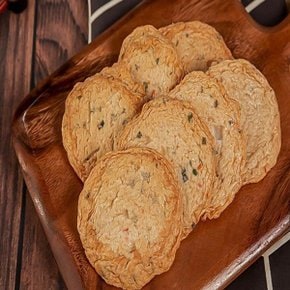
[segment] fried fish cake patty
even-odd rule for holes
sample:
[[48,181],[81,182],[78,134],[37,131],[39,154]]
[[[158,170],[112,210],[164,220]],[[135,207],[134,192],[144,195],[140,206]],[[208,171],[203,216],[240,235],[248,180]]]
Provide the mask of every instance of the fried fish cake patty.
[[123,63],[129,67],[132,76],[134,80],[143,86],[146,94],[149,98],[168,93],[182,78],[184,74],[182,64],[176,51],[171,42],[162,35],[157,29],[150,25],[146,25],[135,29],[124,41],[122,45],[118,61]]
[[206,71],[211,63],[227,59],[232,59],[232,55],[225,43],[221,35],[213,27],[198,21],[193,21],[191,22],[181,22],[160,28],[160,31],[170,40],[171,40],[177,51],[183,63],[186,73],[199,70]]
[[126,289],[140,289],[151,280],[154,276],[167,271],[173,262],[175,255],[180,243],[182,230],[182,205],[180,188],[171,165],[166,159],[155,151],[141,148],[133,148],[129,150],[106,154],[92,170],[79,197],[78,210],[78,229],[85,252],[91,264],[107,283]]
[[119,80],[120,81],[127,87],[127,89],[139,95],[143,98],[145,97],[145,91],[144,86],[139,83],[134,81],[130,72],[127,66],[122,63],[116,63],[109,67],[105,67],[100,73],[108,77]]
[[275,164],[281,147],[281,140],[280,117],[277,101],[273,90],[264,76],[257,68],[249,62],[243,59],[227,60],[220,63],[209,68],[208,74],[222,83],[229,96],[239,102],[241,109],[241,122],[242,128],[246,141],[246,153],[247,151],[246,165],[243,174],[244,183],[250,183],[259,182]]
[[217,163],[216,174],[213,186],[212,193],[207,201],[204,217],[213,218],[217,218],[222,212],[233,200],[235,195],[242,185],[242,179],[241,175],[246,157],[245,145],[245,141],[241,131],[240,118],[240,108],[237,102],[229,98],[222,85],[213,78],[200,71],[189,73],[168,95],[173,98],[190,102],[196,113],[204,123],[206,123],[215,139],[215,148],[217,156]]
[[100,74],[97,74],[92,77],[86,79],[84,82],[76,84],[66,100],[65,107],[65,112],[63,117],[62,128],[63,144],[68,156],[70,163],[79,177],[83,181],[86,179],[97,160],[105,153],[112,150],[114,141],[117,134],[124,126],[128,120],[134,116],[142,106],[142,99],[137,95],[127,89],[119,80],[111,79]]
[[215,174],[215,166],[214,140],[208,129],[200,120],[195,113],[193,108],[188,103],[178,100],[169,99],[162,97],[153,100],[145,104],[140,114],[127,124],[127,125],[116,141],[117,148],[122,149],[133,147],[146,147],[151,148],[159,152],[172,162],[183,192],[184,222],[184,231],[186,236],[191,231],[192,225],[197,223],[204,209],[206,201],[211,193],[213,181]]

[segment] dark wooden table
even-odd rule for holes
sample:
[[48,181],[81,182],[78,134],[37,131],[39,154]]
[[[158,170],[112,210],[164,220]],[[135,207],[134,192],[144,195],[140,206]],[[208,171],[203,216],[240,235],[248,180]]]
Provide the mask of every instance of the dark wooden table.
[[28,8],[20,15],[11,14],[7,11],[0,15],[0,290],[21,289],[66,289],[37,216],[29,194],[26,188],[13,150],[11,138],[11,124],[14,112],[18,104],[24,97],[36,84],[47,76],[87,44],[87,0],[28,0]]
[[36,213],[30,197],[25,186],[14,152],[11,139],[11,123],[15,109],[24,96],[40,81],[52,72],[83,47],[87,42],[87,0],[43,0],[39,1],[33,0],[28,0],[28,8],[22,13],[18,15],[7,12],[0,14],[0,289],[6,290],[15,289],[66,289],[61,277]]

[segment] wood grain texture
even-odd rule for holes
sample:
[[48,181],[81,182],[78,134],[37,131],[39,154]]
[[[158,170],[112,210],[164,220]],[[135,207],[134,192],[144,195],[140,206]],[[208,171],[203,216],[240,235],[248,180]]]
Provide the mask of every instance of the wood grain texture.
[[169,271],[155,278],[144,289],[215,289],[223,288],[230,282],[280,236],[290,228],[290,102],[289,86],[290,80],[289,15],[280,26],[270,29],[262,28],[251,20],[238,1],[206,0],[176,1],[169,3],[165,0],[147,1],[108,30],[80,53],[74,57],[33,91],[19,107],[14,124],[15,147],[34,203],[63,276],[70,289],[115,289],[103,282],[96,274],[85,257],[76,228],[76,208],[78,195],[82,186],[69,164],[62,145],[60,127],[66,96],[76,81],[91,75],[116,59],[123,39],[134,27],[145,24],[152,24],[158,27],[178,21],[201,20],[214,26],[224,37],[234,56],[248,59],[263,72],[275,90],[281,115],[282,148],[276,165],[261,182],[244,186],[237,195],[234,201],[217,220],[199,223],[191,234],[182,243],[172,267]]
[[37,7],[36,28],[36,45],[35,49],[34,76],[35,83],[37,83],[44,78],[53,72],[69,58],[73,56],[76,52],[80,51],[87,42],[87,26],[88,20],[87,1],[69,0],[58,0],[54,1],[38,1]]
[[0,289],[13,289],[17,286],[18,276],[17,268],[19,260],[19,248],[21,248],[21,238],[22,232],[21,225],[23,198],[23,179],[12,147],[11,132],[11,124],[14,110],[19,102],[30,89],[30,78],[32,57],[33,31],[32,29],[34,21],[34,1],[32,0],[27,10],[22,15],[9,14],[7,10],[0,18],[0,105],[0,255],[1,259],[0,268]]
[[[79,51],[87,42],[87,12],[86,1],[78,1],[59,0],[55,1],[37,1],[36,6],[35,31],[35,44],[32,62],[32,86],[50,74],[70,57]],[[38,290],[40,286],[44,289],[66,289],[56,263],[50,249],[45,235],[30,198],[26,196],[25,218],[24,229],[22,257],[22,262],[20,272],[20,289],[33,289]]]
[[28,2],[28,7],[22,14],[16,15],[6,11],[0,18],[0,77],[1,81],[0,86],[0,187],[0,254],[1,258],[0,269],[0,289],[66,289],[50,249],[45,235],[30,198],[23,183],[23,179],[12,147],[11,132],[11,124],[14,110],[19,102],[40,79],[44,78],[64,62],[86,44],[87,26],[87,1],[36,1],[32,0]]
[[49,290],[66,289],[66,288],[48,244],[45,234],[40,223],[39,219],[36,215],[33,204],[28,192],[26,193],[25,208],[26,214],[24,220],[23,248],[22,249],[22,261],[21,265],[19,289],[40,289],[40,288]]

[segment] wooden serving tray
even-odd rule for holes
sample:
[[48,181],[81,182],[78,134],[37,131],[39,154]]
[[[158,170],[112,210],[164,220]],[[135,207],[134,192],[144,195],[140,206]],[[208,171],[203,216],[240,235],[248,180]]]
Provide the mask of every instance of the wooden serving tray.
[[69,164],[62,145],[61,126],[65,98],[75,83],[101,70],[104,66],[112,64],[116,59],[123,39],[138,25],[151,24],[158,27],[179,21],[201,20],[214,26],[222,35],[235,57],[248,59],[262,71],[276,92],[281,116],[282,138],[282,148],[276,165],[260,183],[243,186],[233,202],[217,220],[200,222],[189,236],[182,242],[173,265],[169,271],[153,279],[144,289],[152,289],[216,289],[225,287],[242,271],[248,266],[279,237],[289,229],[290,221],[290,36],[290,15],[276,28],[264,28],[257,25],[247,14],[239,1],[209,0],[182,0],[176,1],[157,0],[146,1],[104,33],[77,55],[70,60],[29,94],[18,108],[13,125],[15,149],[30,193],[63,277],[69,289],[115,289],[105,283],[96,273],[86,259],[76,228],[77,201],[82,185]]

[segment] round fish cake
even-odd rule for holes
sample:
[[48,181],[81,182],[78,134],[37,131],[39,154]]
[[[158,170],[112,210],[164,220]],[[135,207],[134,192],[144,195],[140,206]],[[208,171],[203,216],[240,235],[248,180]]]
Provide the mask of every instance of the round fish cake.
[[168,99],[161,97],[151,101],[145,104],[139,116],[130,121],[118,138],[116,142],[117,149],[125,149],[131,147],[146,147],[154,149],[159,152],[172,162],[177,176],[183,190],[184,224],[184,234],[187,235],[198,221],[204,209],[206,201],[210,197],[216,164],[215,163],[214,142],[213,138],[208,129],[198,118],[190,104],[178,100]]
[[66,100],[65,107],[65,112],[63,117],[62,128],[63,144],[70,162],[75,171],[81,180],[84,181],[97,160],[105,153],[112,150],[116,134],[122,129],[128,120],[136,114],[142,105],[142,99],[137,95],[130,91],[119,81],[108,78],[100,74],[96,74],[83,82],[76,84]]
[[246,60],[239,59],[237,60],[228,60],[220,63],[209,68],[208,74],[215,78],[223,84],[229,96],[239,102],[241,109],[241,124],[246,143],[246,148],[247,156],[245,169],[243,173],[243,177],[244,183],[252,183],[260,181],[275,164],[281,147],[281,138],[280,119],[277,101],[273,90],[266,79],[259,70]]
[[141,96],[141,97],[145,97],[145,91],[144,86],[139,83],[134,81],[132,78],[131,74],[127,66],[122,63],[116,63],[109,67],[105,67],[100,73],[108,77],[119,80],[120,81],[127,87],[127,89]]
[[181,100],[189,101],[198,116],[209,128],[215,139],[215,148],[217,155],[217,161],[216,174],[213,185],[212,194],[208,200],[204,217],[213,218],[217,218],[222,212],[233,200],[236,193],[242,185],[241,171],[243,170],[244,162],[246,158],[245,145],[244,139],[240,130],[240,109],[238,103],[228,97],[222,85],[213,78],[200,71],[196,71],[188,74],[179,85],[178,85],[169,93],[169,97]]
[[174,87],[183,77],[183,67],[175,49],[170,41],[163,36],[157,29],[150,25],[146,25],[135,29],[124,41],[119,56],[119,62],[121,62],[128,66],[134,80],[143,86],[146,94],[149,98],[168,93],[170,89]]
[[182,205],[180,188],[171,164],[163,157],[155,151],[141,148],[134,148],[129,150],[106,154],[92,170],[79,197],[77,226],[87,258],[95,269],[104,279],[108,283],[123,289],[140,289],[151,280],[154,276],[167,271],[172,264],[181,239],[182,229]]
[[159,29],[166,37],[172,41],[183,63],[186,73],[197,70],[206,71],[211,63],[233,58],[222,37],[214,28],[204,23],[197,21],[191,22],[179,22]]

